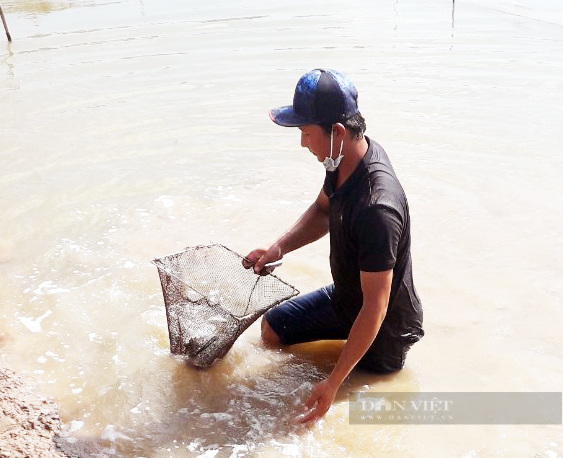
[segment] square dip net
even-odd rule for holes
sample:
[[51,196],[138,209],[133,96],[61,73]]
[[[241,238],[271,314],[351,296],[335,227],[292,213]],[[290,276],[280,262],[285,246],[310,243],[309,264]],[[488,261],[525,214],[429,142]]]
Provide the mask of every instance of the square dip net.
[[151,262],[157,266],[163,292],[170,340],[171,353],[185,356],[188,362],[199,367],[208,367],[225,355],[239,336],[257,319],[270,308],[299,293],[296,289],[272,274],[257,275],[252,268],[246,269],[243,265],[243,257],[224,246],[219,244],[210,244],[187,248],[182,252],[155,259]]

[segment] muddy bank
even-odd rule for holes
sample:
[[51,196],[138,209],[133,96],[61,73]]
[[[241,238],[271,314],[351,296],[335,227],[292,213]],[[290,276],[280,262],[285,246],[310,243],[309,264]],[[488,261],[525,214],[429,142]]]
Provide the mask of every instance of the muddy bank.
[[57,407],[53,400],[45,398],[37,393],[32,386],[8,368],[0,367],[0,458],[36,457],[47,458],[65,458],[69,456],[61,451],[57,444],[57,440],[60,436],[62,426]]
[[[12,371],[0,359],[0,458],[114,458],[118,456],[111,442],[95,438],[77,438],[69,434],[60,418],[58,407],[53,399],[41,395],[40,390],[28,380]],[[0,343],[4,337],[0,334]]]

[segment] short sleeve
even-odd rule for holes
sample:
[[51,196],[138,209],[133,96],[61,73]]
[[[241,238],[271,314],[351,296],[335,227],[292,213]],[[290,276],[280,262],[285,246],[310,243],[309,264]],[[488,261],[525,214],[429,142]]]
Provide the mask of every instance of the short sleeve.
[[385,206],[377,205],[363,210],[358,216],[354,225],[354,231],[358,245],[358,264],[361,271],[371,272],[375,272],[388,270],[394,267],[397,257],[397,251],[403,228],[403,223],[401,215],[393,209]]

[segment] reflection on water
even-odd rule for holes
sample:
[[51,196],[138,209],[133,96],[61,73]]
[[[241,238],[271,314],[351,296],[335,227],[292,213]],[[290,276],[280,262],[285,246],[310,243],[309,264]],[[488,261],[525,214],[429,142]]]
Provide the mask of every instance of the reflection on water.
[[76,440],[64,441],[68,450],[79,447],[94,446],[112,449],[120,455],[133,456],[143,455],[148,456],[172,448],[180,449],[180,453],[238,449],[251,452],[260,444],[270,443],[276,445],[286,441],[287,437],[298,436],[301,428],[290,421],[298,412],[299,403],[303,402],[314,381],[320,380],[322,374],[315,375],[311,373],[310,362],[288,361],[279,365],[273,370],[265,364],[262,373],[253,368],[251,374],[238,374],[232,364],[240,365],[248,362],[235,359],[209,371],[198,371],[179,362],[170,368],[170,374],[160,374],[166,378],[156,381],[166,398],[163,408],[154,403],[155,392],[149,396],[139,393],[138,403],[125,412],[109,415],[107,419],[120,425],[106,424],[98,438],[88,437],[78,432]]
[[6,74],[6,89],[18,89],[18,87],[15,76],[13,58],[14,54],[13,54],[11,46],[11,42],[7,42],[7,54],[3,57],[3,61],[7,67]]
[[[316,347],[303,345],[296,349],[296,354],[282,353],[264,355],[265,349],[255,347],[250,355],[245,355],[238,346],[233,355],[218,363],[214,368],[204,371],[195,369],[175,360],[153,382],[157,391],[139,392],[135,398],[136,404],[126,411],[106,413],[101,425],[106,425],[100,433],[89,436],[80,432],[62,441],[63,448],[70,452],[86,448],[108,451],[123,456],[158,456],[168,449],[178,449],[178,453],[192,452],[194,457],[207,451],[233,452],[255,452],[261,447],[289,456],[300,456],[301,450],[295,443],[311,432],[307,428],[291,421],[302,411],[302,407],[313,385],[327,375],[342,344],[319,343]],[[397,374],[381,376],[359,374],[352,380],[348,381],[338,393],[334,404],[341,410],[347,409],[348,392],[365,389],[366,383],[388,383],[397,378]],[[114,399],[110,403],[98,400],[110,410],[113,402],[123,404],[123,400]],[[165,397],[164,405],[160,406],[155,401],[159,394]],[[106,424],[111,420],[116,424]]]
[[81,1],[58,1],[36,0],[21,0],[16,1],[10,0],[4,0],[3,2],[6,12],[11,13],[29,13],[32,15],[40,15],[63,10],[74,7],[78,3],[79,3],[85,6],[93,6],[97,3],[93,1],[84,3]]
[[452,32],[451,36],[452,38],[454,37],[455,19],[455,0],[452,0],[452,17],[451,15]]
[[[123,3],[118,0],[68,0],[64,1],[36,0],[3,0],[2,3],[6,12],[11,13],[29,13],[29,16],[42,15],[54,12],[57,12],[77,7],[98,7],[106,5]],[[142,8],[144,8],[143,0],[138,0]]]

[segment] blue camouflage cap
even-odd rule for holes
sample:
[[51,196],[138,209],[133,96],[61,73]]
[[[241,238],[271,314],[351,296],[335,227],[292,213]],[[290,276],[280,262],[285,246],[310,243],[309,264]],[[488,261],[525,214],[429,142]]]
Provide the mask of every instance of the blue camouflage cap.
[[277,108],[270,110],[270,118],[277,124],[282,126],[293,127],[311,124],[318,124],[342,122],[358,113],[358,93],[352,82],[344,75],[338,71],[327,69],[315,69],[303,75],[298,82],[294,94],[293,105]]

